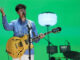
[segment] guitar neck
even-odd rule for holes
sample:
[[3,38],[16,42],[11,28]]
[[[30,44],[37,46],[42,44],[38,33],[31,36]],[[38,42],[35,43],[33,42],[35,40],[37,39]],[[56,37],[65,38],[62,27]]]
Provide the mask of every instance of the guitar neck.
[[[33,43],[34,41],[39,39],[39,36],[35,36],[37,37],[32,38]],[[44,35],[47,35],[53,32],[51,31],[44,33]]]
[[44,35],[47,35],[53,32],[51,31],[44,33]]

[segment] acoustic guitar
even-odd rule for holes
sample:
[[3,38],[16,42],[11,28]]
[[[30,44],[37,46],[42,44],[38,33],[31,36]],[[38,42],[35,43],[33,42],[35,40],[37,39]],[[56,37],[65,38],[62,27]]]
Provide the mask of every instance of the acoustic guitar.
[[[9,55],[14,58],[20,58],[28,48],[29,46],[29,41],[28,37],[30,36],[26,35],[22,36],[24,37],[17,37],[15,36],[9,39],[6,46],[6,50]],[[50,33],[55,33],[61,31],[61,28],[59,27],[53,29],[51,29],[53,30],[45,33],[43,34],[46,35]],[[31,39],[32,41],[33,42],[34,42],[39,39],[39,36],[41,35],[38,36]],[[33,44],[31,44],[30,48],[31,46],[31,50],[33,48]]]

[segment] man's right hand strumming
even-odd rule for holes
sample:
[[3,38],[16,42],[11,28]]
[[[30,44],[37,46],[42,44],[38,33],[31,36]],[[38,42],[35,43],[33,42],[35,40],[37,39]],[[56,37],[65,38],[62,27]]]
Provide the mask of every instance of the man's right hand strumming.
[[5,14],[2,8],[0,8],[0,12],[2,13],[2,16],[5,16]]

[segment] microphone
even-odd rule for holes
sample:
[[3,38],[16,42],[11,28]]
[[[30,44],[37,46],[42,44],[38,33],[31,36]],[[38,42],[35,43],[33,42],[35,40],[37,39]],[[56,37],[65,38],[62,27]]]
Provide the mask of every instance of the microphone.
[[25,12],[23,12],[23,15],[26,16]]

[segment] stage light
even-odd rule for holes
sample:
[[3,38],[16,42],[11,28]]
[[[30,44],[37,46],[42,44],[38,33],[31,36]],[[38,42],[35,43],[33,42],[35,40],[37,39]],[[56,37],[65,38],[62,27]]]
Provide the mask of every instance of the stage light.
[[49,25],[52,26],[56,24],[57,22],[57,15],[54,13],[48,12],[43,13],[39,14],[38,19],[39,24],[43,26]]
[[[45,26],[47,27],[47,33],[49,31],[49,26],[52,26],[55,25],[57,23],[57,15],[55,13],[52,13],[52,12],[45,12],[45,13],[42,13],[38,15],[38,21],[40,25]],[[48,49],[47,51],[49,55],[49,60],[50,60],[50,55],[53,54],[57,52],[57,48],[55,48],[56,50],[54,50],[54,47],[52,49],[50,49],[50,38],[49,38],[49,34],[47,36],[48,37],[47,40],[48,40],[48,47],[47,48]],[[54,50],[54,51],[53,50]]]

